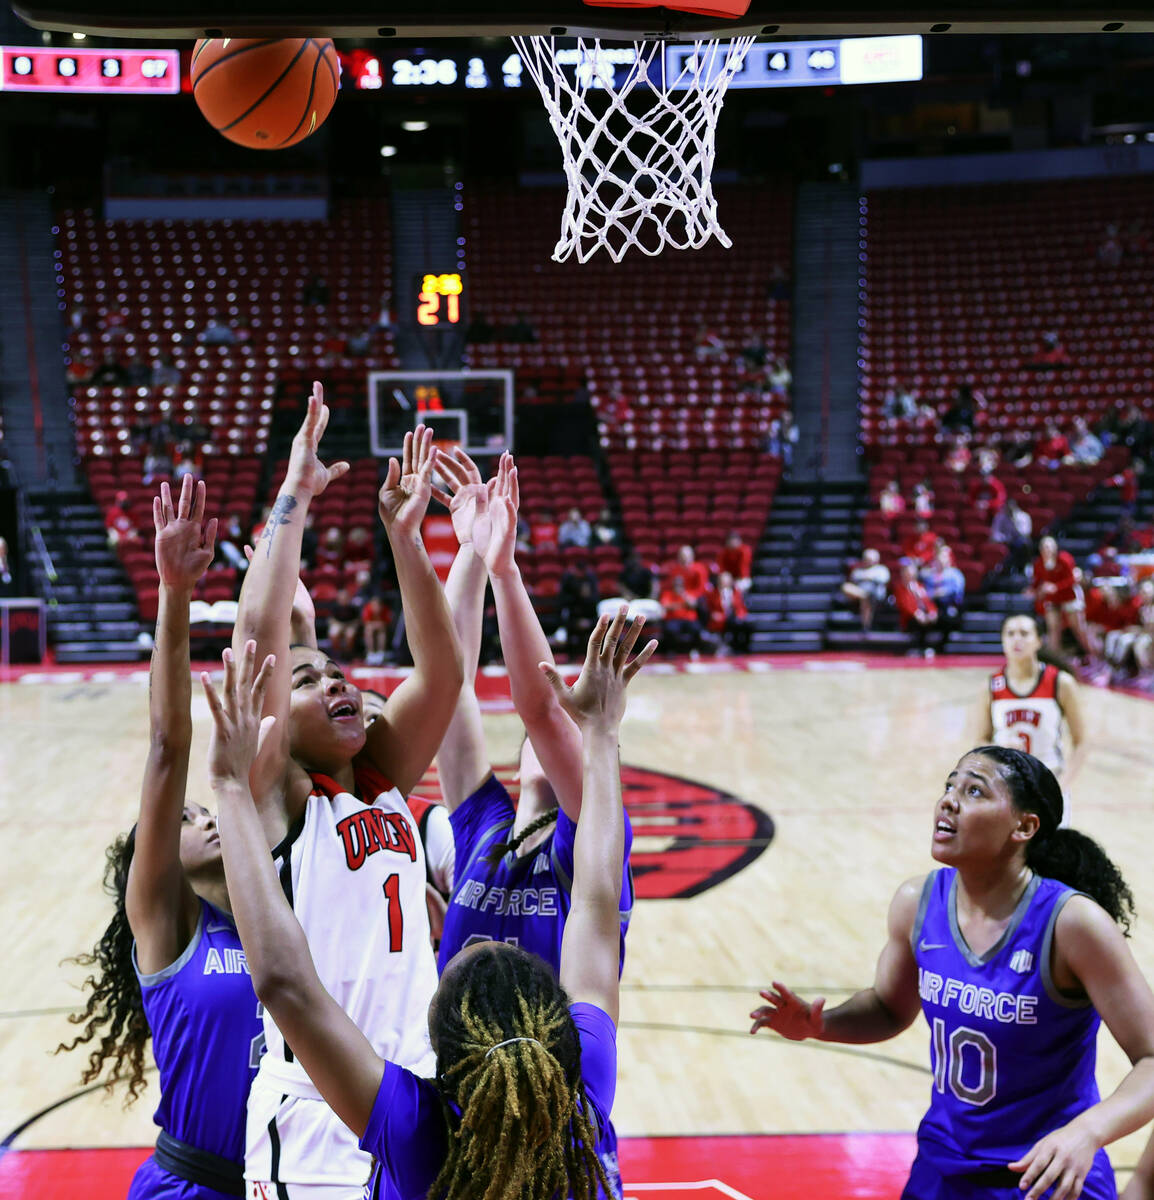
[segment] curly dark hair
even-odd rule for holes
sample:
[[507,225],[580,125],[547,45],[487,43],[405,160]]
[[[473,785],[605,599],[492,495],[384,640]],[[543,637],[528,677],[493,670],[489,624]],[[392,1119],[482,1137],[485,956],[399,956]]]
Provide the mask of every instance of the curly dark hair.
[[135,847],[135,826],[107,849],[104,888],[115,902],[115,912],[93,951],[66,960],[99,969],[84,981],[84,989],[91,989],[84,1010],[69,1015],[69,1023],[85,1027],[70,1043],[61,1043],[54,1053],[70,1051],[99,1037],[97,1045],[90,1051],[87,1067],[80,1078],[85,1085],[98,1079],[109,1059],[113,1064],[103,1083],[109,1093],[118,1082],[127,1081],[126,1108],[134,1102],[145,1086],[145,1050],[150,1034],[132,958],[133,937],[126,913],[126,885]]
[[1135,907],[1132,893],[1118,869],[1095,840],[1073,829],[1059,827],[1065,807],[1060,784],[1050,769],[1036,757],[1020,750],[993,745],[976,748],[972,753],[979,754],[995,763],[1010,789],[1012,801],[1019,811],[1034,813],[1040,817],[1040,829],[1027,845],[1026,864],[1039,875],[1057,880],[1087,895],[1102,907],[1128,936]]
[[[569,1000],[550,964],[514,946],[493,943],[471,952],[468,960],[444,980],[436,1001],[431,1032],[437,1055],[438,1083],[449,1133],[447,1158],[429,1193],[430,1200],[535,1200],[566,1195],[575,1200],[596,1200],[598,1182],[609,1195],[609,1185],[595,1149],[596,1135],[582,1081],[579,1034],[569,1010]],[[460,1109],[459,1119],[448,1105],[450,1101]]]

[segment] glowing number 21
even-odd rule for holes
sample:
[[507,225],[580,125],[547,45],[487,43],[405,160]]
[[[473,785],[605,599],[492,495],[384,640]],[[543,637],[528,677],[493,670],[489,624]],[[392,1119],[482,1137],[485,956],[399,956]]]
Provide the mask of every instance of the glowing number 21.
[[[441,317],[439,316],[441,296],[435,293],[421,292],[418,297],[419,301],[417,315],[418,323],[424,326],[434,326],[440,323]],[[445,295],[445,319],[448,323],[457,324],[460,319],[460,297],[456,294]]]

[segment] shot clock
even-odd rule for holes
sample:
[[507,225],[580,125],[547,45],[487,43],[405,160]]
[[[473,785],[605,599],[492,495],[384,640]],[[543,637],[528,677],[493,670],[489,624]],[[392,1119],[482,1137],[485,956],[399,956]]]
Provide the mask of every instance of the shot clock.
[[416,320],[421,327],[437,327],[445,325],[458,325],[462,318],[463,279],[459,272],[441,274],[427,273],[418,276]]

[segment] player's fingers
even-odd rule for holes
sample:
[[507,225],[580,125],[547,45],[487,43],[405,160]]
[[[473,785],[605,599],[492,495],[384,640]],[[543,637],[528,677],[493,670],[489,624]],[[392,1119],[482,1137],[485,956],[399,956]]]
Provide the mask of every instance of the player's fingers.
[[215,549],[215,543],[218,527],[218,518],[215,517],[210,519],[204,529],[202,537],[202,548],[211,551]]
[[158,535],[164,527],[164,520],[162,510],[162,503],[159,496],[153,496],[153,516],[155,531]]
[[645,619],[642,615],[636,615],[625,627],[617,643],[614,653],[614,666],[619,670],[623,668],[633,647],[640,635]]
[[512,465],[509,474],[509,487],[508,492],[510,501],[513,507],[515,512],[519,509],[519,480],[517,467]]
[[342,460],[331,465],[328,469],[328,481],[332,482],[342,477],[348,473],[351,468],[349,462]]
[[328,425],[330,414],[330,410],[327,405],[322,405],[317,419],[314,437],[314,446],[318,446]]
[[431,446],[418,472],[419,479],[424,483],[430,482],[434,469],[440,465],[441,461],[441,455],[439,450],[436,446]]
[[1051,1158],[1042,1171],[1031,1182],[1031,1171],[1028,1170],[1023,1178],[1022,1188],[1025,1189],[1026,1185],[1030,1184],[1029,1189],[1026,1193],[1026,1200],[1039,1200],[1059,1177],[1062,1169],[1055,1159]]
[[175,520],[175,515],[169,482],[165,481],[161,483],[161,497],[163,513],[166,523]]
[[447,508],[451,508],[453,501],[453,497],[438,487],[434,485],[431,488],[431,494],[433,498]]
[[191,474],[185,474],[181,481],[180,493],[177,505],[177,514],[180,519],[188,519],[190,515],[194,482]]
[[199,524],[203,523],[206,506],[206,482],[201,479],[196,482],[193,493],[190,515],[191,519]]
[[256,643],[254,639],[247,639],[244,644],[242,651],[237,683],[238,698],[245,699],[251,690],[251,686],[255,671]]
[[379,500],[383,500],[385,494],[395,488],[401,476],[401,467],[396,458],[390,458],[388,464],[386,478],[379,492]]
[[658,647],[658,639],[651,639],[624,670],[623,677],[628,684],[634,677],[650,659]]
[[231,647],[226,647],[222,653],[222,660],[224,671],[222,690],[222,701],[225,712],[232,718],[235,714],[235,657]]
[[464,467],[460,464],[450,455],[440,457],[438,470],[453,485],[455,490],[459,490],[471,482]]
[[452,459],[446,458],[442,465],[446,467],[451,460],[460,465],[469,478],[471,482],[478,483],[483,482],[478,465],[462,447],[458,446],[453,449]]
[[410,474],[413,468],[413,434],[411,431],[405,433],[403,441],[402,451],[401,472],[402,476]]
[[586,663],[592,662],[597,660],[601,653],[603,644],[609,624],[609,619],[608,615],[601,615],[591,633],[588,641]]
[[209,672],[200,672],[200,678],[210,711],[216,724],[221,726],[224,716],[219,696],[214,687]]
[[539,662],[538,667],[548,682],[559,702],[564,706],[569,697],[570,692],[563,679],[553,664],[545,662]]
[[276,665],[276,654],[268,654],[262,662],[250,689],[250,695],[253,711],[259,713],[262,707],[265,694]]

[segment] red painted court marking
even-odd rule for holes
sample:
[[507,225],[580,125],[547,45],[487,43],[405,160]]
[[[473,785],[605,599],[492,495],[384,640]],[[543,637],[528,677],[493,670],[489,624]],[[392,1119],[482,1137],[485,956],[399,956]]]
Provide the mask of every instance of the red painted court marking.
[[[641,1138],[623,1138],[619,1146],[626,1200],[897,1200],[914,1154],[914,1137],[909,1134],[818,1134],[800,1135]],[[0,1162],[0,1200],[123,1200],[136,1167],[151,1152],[146,1148],[11,1151]]]

